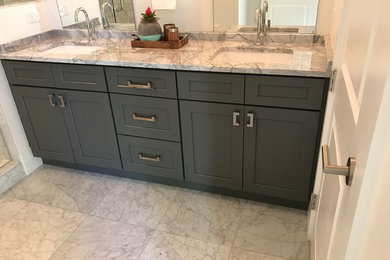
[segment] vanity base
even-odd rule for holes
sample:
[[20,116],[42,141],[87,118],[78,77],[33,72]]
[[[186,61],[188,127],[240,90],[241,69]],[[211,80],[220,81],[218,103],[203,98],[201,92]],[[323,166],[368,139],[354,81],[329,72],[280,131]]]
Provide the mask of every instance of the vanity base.
[[271,197],[242,191],[204,185],[181,180],[177,180],[154,176],[150,176],[133,172],[123,171],[83,165],[63,162],[59,161],[52,160],[42,159],[45,164],[57,166],[79,170],[125,178],[167,185],[196,190],[218,194],[228,196],[239,198],[284,206],[298,209],[307,210],[308,208],[308,203],[290,200]]

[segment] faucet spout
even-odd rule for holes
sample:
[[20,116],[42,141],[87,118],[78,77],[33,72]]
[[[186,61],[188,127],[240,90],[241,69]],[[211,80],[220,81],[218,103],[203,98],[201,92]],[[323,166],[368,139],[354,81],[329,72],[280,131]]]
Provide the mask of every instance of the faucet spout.
[[265,0],[263,2],[263,7],[261,11],[261,35],[262,33],[265,37],[266,36],[267,30],[268,29],[266,23],[266,14],[268,11],[268,2],[269,1]]
[[270,19],[266,25],[266,15],[268,11],[268,1],[266,0],[264,0],[262,8],[257,8],[256,11],[256,17],[257,33],[260,44],[263,44],[265,36],[266,36],[267,32],[267,31],[270,27]]
[[111,12],[114,13],[114,9],[112,5],[110,3],[104,2],[101,7],[101,15],[102,19],[103,29],[107,29],[106,30],[110,29],[110,22],[108,18],[105,13],[105,10],[107,6],[108,6]]
[[95,30],[93,26],[91,25],[88,14],[85,8],[81,7],[80,7],[76,9],[74,15],[75,22],[78,23],[79,21],[79,13],[81,12],[83,13],[85,17],[86,25],[88,33],[88,39],[89,41],[92,40],[92,34],[93,34]]

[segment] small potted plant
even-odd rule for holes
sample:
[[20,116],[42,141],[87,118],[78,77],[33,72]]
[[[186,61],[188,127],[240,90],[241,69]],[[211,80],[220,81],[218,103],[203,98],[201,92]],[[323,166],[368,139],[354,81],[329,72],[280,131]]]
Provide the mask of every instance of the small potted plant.
[[157,22],[158,18],[157,18],[154,10],[153,12],[149,6],[144,13],[141,13],[142,16],[141,21],[138,27],[138,33],[140,40],[145,41],[159,41],[162,35],[161,25]]

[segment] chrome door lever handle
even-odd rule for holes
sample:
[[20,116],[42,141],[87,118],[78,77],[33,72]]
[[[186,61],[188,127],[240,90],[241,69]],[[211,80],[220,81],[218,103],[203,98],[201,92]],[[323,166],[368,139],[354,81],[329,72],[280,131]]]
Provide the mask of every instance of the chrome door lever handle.
[[346,166],[336,165],[331,165],[329,162],[329,155],[328,146],[323,144],[322,149],[322,156],[323,168],[323,172],[329,174],[341,175],[346,177],[346,185],[351,186],[352,181],[356,163],[356,159],[353,157],[349,157]]

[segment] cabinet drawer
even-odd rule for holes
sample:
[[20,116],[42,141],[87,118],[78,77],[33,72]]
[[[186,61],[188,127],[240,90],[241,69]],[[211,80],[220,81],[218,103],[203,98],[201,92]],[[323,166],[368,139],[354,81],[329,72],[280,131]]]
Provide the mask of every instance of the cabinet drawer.
[[105,67],[110,92],[150,96],[173,98],[177,98],[176,87],[176,82],[175,73],[171,71],[166,71],[147,69],[119,68],[111,67]]
[[214,73],[182,72],[177,72],[179,96],[182,99],[199,100],[220,102],[239,103],[244,103],[244,76],[242,75]]
[[50,64],[46,63],[31,62],[11,61],[2,61],[5,71],[8,80],[10,84],[19,85],[35,86],[50,87],[54,87],[54,80],[52,75],[51,68]]
[[57,88],[71,89],[78,90],[99,91],[106,92],[107,88],[105,78],[103,67],[97,66],[76,65],[60,64],[54,64],[52,67],[53,75],[55,82]]
[[268,76],[255,76],[251,75],[246,77],[245,103],[250,105],[271,106],[296,108],[320,110],[322,101],[323,92],[326,80],[325,79],[313,78],[286,77]]
[[144,97],[119,94],[111,94],[112,106],[118,134],[128,135],[132,135],[174,141],[180,141],[179,117],[178,112],[178,105],[177,100],[164,99],[160,98]]
[[178,143],[133,137],[119,135],[118,137],[124,170],[134,172],[174,179],[183,179],[181,145]]

